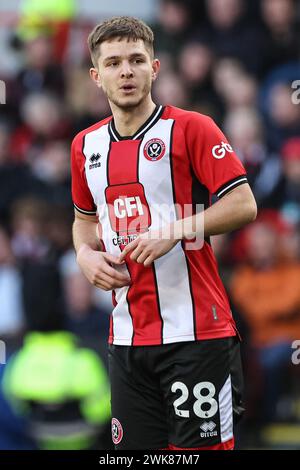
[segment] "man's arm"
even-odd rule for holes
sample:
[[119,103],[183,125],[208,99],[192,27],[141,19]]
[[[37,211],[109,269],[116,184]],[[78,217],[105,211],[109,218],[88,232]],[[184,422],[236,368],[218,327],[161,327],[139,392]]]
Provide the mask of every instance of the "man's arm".
[[97,216],[85,215],[81,213],[75,209],[75,217],[73,225],[73,241],[75,250],[78,256],[79,251],[86,246],[96,251],[102,251],[101,243],[98,239],[96,230],[97,230],[98,219]]
[[197,237],[215,235],[228,232],[237,229],[250,222],[256,219],[257,209],[255,200],[251,190],[248,184],[243,184],[225,195],[225,196],[203,212],[177,221],[170,225],[169,230],[165,232],[171,235],[167,238],[162,238],[162,234],[157,231],[150,231],[140,236],[125,247],[120,257],[120,261],[124,260],[128,253],[132,252],[130,256],[131,259],[148,266],[156,259],[162,256],[168,252],[182,239],[191,239]]
[[175,222],[174,226],[174,238],[192,238],[200,235],[204,233],[205,237],[229,232],[238,229],[247,224],[255,220],[257,213],[257,208],[254,196],[248,184],[243,184],[225,195],[224,197],[208,208],[201,214]]
[[121,274],[118,270],[113,268],[113,265],[120,265],[124,264],[119,259],[104,251],[102,251],[101,242],[98,238],[96,233],[98,221],[97,216],[84,215],[75,209],[75,219],[73,225],[73,239],[74,245],[77,255],[77,261],[83,273],[92,284],[106,291],[125,286],[130,284],[130,279],[127,275]]

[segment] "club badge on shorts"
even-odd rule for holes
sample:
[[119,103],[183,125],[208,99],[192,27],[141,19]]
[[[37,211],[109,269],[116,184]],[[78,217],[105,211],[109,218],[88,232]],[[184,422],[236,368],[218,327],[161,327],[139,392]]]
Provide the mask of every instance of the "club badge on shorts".
[[118,419],[114,418],[112,418],[111,426],[112,436],[112,440],[115,445],[119,444],[121,441],[123,437],[123,429],[121,424]]
[[161,159],[164,155],[166,150],[166,147],[164,143],[161,139],[157,138],[154,138],[150,140],[145,144],[143,151],[145,158],[150,161],[157,161]]

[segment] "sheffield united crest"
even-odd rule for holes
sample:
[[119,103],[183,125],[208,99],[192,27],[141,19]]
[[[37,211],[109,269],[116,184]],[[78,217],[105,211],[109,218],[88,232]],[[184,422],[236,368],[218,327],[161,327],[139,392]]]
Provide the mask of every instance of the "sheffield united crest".
[[118,419],[114,418],[113,417],[111,423],[112,439],[114,444],[116,445],[120,443],[123,437],[123,429],[121,424]]
[[150,140],[145,144],[143,152],[146,159],[150,161],[157,161],[161,159],[164,156],[166,148],[164,143],[161,139],[157,138],[154,138]]

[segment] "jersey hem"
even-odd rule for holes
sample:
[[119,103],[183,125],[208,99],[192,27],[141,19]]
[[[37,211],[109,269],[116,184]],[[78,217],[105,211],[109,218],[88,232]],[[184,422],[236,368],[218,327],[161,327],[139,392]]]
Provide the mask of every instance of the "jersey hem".
[[119,338],[114,338],[111,336],[109,336],[108,343],[110,344],[124,346],[147,346],[156,345],[169,344],[188,341],[193,342],[200,340],[214,339],[228,337],[236,336],[238,331],[232,330],[227,330],[211,331],[196,333],[196,339],[194,335],[186,335],[176,336],[164,338],[163,343],[161,338],[150,339],[148,340],[143,340],[135,339],[133,345],[131,339]]
[[216,444],[209,446],[204,446],[191,448],[185,447],[178,447],[173,444],[169,443],[168,449],[171,450],[222,450],[233,450],[234,448],[235,442],[234,437],[233,437],[228,440],[227,441]]

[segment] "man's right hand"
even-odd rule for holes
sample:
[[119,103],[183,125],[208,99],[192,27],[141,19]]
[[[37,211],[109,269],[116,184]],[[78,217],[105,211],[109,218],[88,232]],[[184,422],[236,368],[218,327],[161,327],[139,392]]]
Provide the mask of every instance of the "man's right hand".
[[130,276],[121,273],[115,269],[110,265],[117,265],[121,266],[125,263],[119,261],[118,258],[106,252],[102,252],[96,251],[86,245],[82,245],[78,251],[77,256],[77,261],[82,271],[91,284],[106,291],[130,285],[131,281]]

